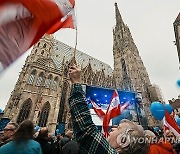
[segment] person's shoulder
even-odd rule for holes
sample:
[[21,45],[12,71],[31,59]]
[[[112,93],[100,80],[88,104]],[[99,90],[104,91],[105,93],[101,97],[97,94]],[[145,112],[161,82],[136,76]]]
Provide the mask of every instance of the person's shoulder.
[[35,146],[40,146],[40,144],[36,141],[32,139],[28,141],[30,142],[29,143]]
[[14,147],[13,149],[14,145],[13,141],[11,141],[7,143],[0,147],[0,154],[2,153],[3,154],[8,153],[10,149],[11,150],[14,149]]
[[0,147],[0,148],[10,146],[14,145],[14,143],[15,142],[12,141],[8,142]]

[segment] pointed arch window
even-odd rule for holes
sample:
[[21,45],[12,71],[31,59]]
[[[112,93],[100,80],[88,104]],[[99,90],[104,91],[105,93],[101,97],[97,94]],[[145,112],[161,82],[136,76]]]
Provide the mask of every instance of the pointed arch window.
[[123,77],[124,79],[127,78],[127,69],[126,64],[124,59],[121,59],[121,63],[122,67]]
[[52,75],[50,74],[46,80],[45,82],[45,86],[46,88],[50,88],[52,80]]
[[64,82],[62,91],[60,104],[58,118],[58,122],[62,122],[64,109],[65,105],[67,95],[66,97],[68,89],[68,83],[66,82]]
[[21,108],[18,116],[17,123],[20,123],[27,119],[29,116],[32,105],[32,102],[30,98],[26,100],[23,104]]
[[46,48],[46,42],[43,46],[43,48]]
[[56,90],[57,90],[58,86],[58,77],[56,77],[53,82],[53,89]]
[[51,106],[50,108],[50,103],[48,102],[46,102],[43,107],[40,115],[39,124],[37,124],[41,127],[45,127],[47,123],[48,118],[50,110]]
[[28,84],[33,84],[34,82],[35,76],[37,72],[36,70],[33,70],[30,75],[28,79]]
[[87,79],[87,84],[90,85],[91,85],[92,79],[91,80],[92,75],[90,73]]
[[42,72],[41,72],[38,77],[37,81],[36,85],[37,83],[37,86],[41,86],[42,85],[43,77],[44,76]]
[[64,72],[64,76],[67,77],[68,73],[68,67],[65,67]]

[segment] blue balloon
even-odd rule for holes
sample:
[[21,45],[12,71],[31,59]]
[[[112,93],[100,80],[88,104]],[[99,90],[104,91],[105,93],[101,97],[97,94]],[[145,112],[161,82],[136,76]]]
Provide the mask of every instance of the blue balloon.
[[37,131],[41,128],[39,126],[35,126],[35,130]]
[[179,88],[180,86],[180,80],[176,80],[178,81],[176,82]]
[[180,126],[180,118],[178,118],[176,119],[178,126]]
[[159,131],[159,127],[155,126],[157,127],[154,127],[154,130],[155,132]]
[[56,129],[56,134],[59,134],[59,129]]
[[165,109],[163,105],[159,102],[153,102],[150,107],[150,110],[152,114],[155,118],[155,119],[160,120],[162,120],[165,114]]
[[172,113],[173,109],[171,105],[169,104],[164,104],[165,108],[169,113],[170,115]]

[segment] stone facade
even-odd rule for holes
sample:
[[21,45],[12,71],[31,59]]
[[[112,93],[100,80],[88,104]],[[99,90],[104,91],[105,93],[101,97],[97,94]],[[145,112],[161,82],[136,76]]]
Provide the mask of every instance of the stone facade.
[[176,41],[175,39],[175,44],[177,47],[177,49],[179,61],[180,63],[180,12],[173,24],[174,28],[175,36]]
[[74,58],[74,48],[54,39],[53,36],[44,36],[33,48],[31,53],[27,58],[20,74],[18,80],[6,106],[4,113],[4,117],[10,118],[11,120],[19,123],[26,119],[32,119],[35,125],[43,126],[47,126],[51,132],[54,132],[58,123],[61,122],[67,123],[66,127],[71,127],[68,100],[71,85],[68,76],[68,69],[73,63],[77,63],[82,68],[82,79],[84,84],[104,87],[122,89],[126,90],[137,91],[142,94],[142,107],[146,109],[150,124],[154,123],[149,115],[149,107],[151,100],[151,96],[148,88],[151,84],[145,67],[144,66],[136,46],[131,35],[129,28],[124,23],[120,14],[117,4],[115,4],[116,16],[116,25],[113,31],[114,43],[113,47],[114,63],[114,70],[108,65],[82,52],[77,50]]
[[19,123],[28,118],[32,120],[36,125],[43,126],[47,125],[50,131],[54,131],[58,122],[63,122],[68,123],[70,120],[69,108],[67,103],[71,87],[68,76],[68,70],[69,66],[73,63],[77,63],[81,68],[83,73],[82,74],[83,83],[85,84],[105,87],[114,88],[113,70],[110,66],[84,53],[77,50],[75,57],[73,56],[74,48],[71,47],[61,42],[56,40],[51,36],[44,36],[33,48],[31,54],[27,58],[14,89],[6,106],[5,111],[4,117],[8,117],[14,121]]
[[153,92],[156,96],[156,92],[155,89],[154,89],[150,91],[151,86],[152,87],[148,74],[141,58],[139,54],[139,52],[136,45],[135,44],[131,34],[130,30],[126,24],[124,23],[117,5],[117,3],[115,3],[116,23],[115,27],[113,31],[113,44],[114,66],[114,76],[115,80],[116,88],[121,89],[134,91],[139,92],[142,94],[142,105],[145,110],[146,113],[150,123],[152,126],[155,122],[150,114],[149,109],[149,107],[151,103],[154,99],[152,94]]
[[180,117],[180,94],[177,99],[174,99],[174,98],[171,100],[169,100],[170,105],[171,104],[176,115]]

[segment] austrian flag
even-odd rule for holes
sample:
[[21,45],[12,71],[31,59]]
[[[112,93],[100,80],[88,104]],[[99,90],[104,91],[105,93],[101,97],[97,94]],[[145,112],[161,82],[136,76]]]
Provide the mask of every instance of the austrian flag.
[[100,119],[102,119],[105,115],[104,111],[92,100],[91,99],[91,103],[92,105],[94,110]]
[[75,28],[73,20],[74,20],[74,10],[75,0],[0,0],[0,72],[7,67],[19,57],[42,37],[46,33],[50,34],[62,28]]
[[116,117],[120,115],[121,113],[120,107],[120,103],[119,96],[117,90],[114,90],[111,101],[106,112],[106,116],[105,114],[103,122],[103,127],[105,135],[106,138],[108,135],[108,129],[109,123],[111,119]]

